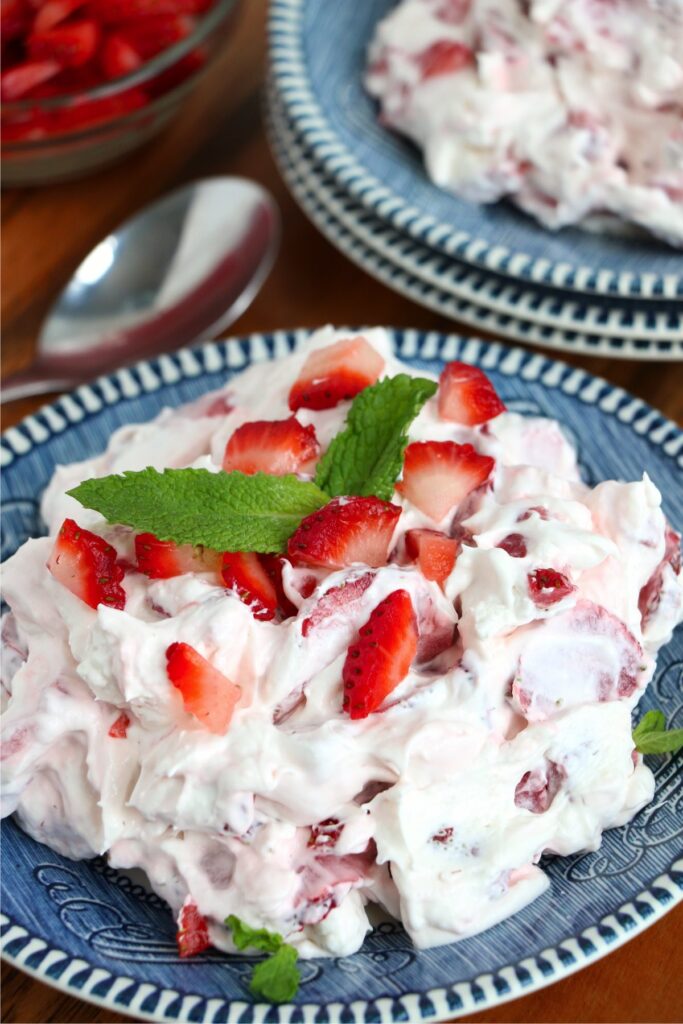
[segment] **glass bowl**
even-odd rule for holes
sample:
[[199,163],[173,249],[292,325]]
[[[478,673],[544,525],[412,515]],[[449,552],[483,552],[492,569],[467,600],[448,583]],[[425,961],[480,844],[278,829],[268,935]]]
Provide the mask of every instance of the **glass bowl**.
[[82,92],[40,99],[29,99],[3,103],[0,112],[2,147],[2,177],[4,186],[37,185],[76,178],[116,161],[145,143],[162,130],[177,113],[199,78],[219,52],[232,27],[238,0],[215,0],[214,4],[198,21],[193,31],[185,38],[164,50],[133,72]]

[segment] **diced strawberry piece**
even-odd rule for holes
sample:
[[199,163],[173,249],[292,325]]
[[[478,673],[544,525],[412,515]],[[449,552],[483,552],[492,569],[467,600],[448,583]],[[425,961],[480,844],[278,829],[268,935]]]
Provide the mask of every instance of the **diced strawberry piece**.
[[325,853],[335,846],[343,830],[344,826],[337,818],[329,818],[311,826],[311,835],[308,841],[308,847],[315,847],[317,853],[321,852]]
[[238,596],[243,603],[249,606],[254,618],[261,620],[272,620],[275,616],[278,605],[277,591],[257,554],[246,552],[226,552],[223,554],[221,572],[224,585]]
[[135,550],[138,570],[150,578],[155,579],[171,578],[191,572],[202,573],[219,571],[221,560],[221,554],[213,550],[201,546],[177,545],[172,541],[161,541],[149,532],[135,536]]
[[418,564],[420,570],[427,580],[443,583],[453,570],[459,545],[458,541],[438,531],[426,529],[412,529],[405,534],[406,551],[409,557]]
[[22,0],[0,0],[0,34],[2,38],[3,46],[11,40],[20,37],[26,32],[30,23],[31,13],[30,7]]
[[100,59],[106,78],[114,79],[130,73],[138,69],[143,63],[142,57],[126,38],[118,34],[113,34],[106,37],[101,50]]
[[439,40],[418,55],[418,61],[423,80],[439,76],[456,73],[474,65],[475,61],[474,54],[471,48],[460,42],[447,40]]
[[333,569],[346,567],[359,563],[372,567],[386,564],[391,539],[402,510],[397,506],[373,497],[334,498],[322,508],[305,518],[288,542],[288,555],[295,564],[305,564]]
[[48,31],[67,19],[76,11],[85,5],[86,0],[49,0],[41,5],[36,14],[33,24],[33,33],[40,34]]
[[375,573],[366,573],[361,576],[329,589],[324,593],[309,615],[302,621],[302,635],[307,636],[313,630],[331,622],[346,609],[355,605],[371,584],[375,577]]
[[384,366],[384,358],[361,336],[340,341],[328,347],[310,352],[289,395],[289,407],[293,412],[303,407],[318,410],[333,408],[341,402],[353,399],[363,389],[376,382]]
[[206,47],[196,47],[165,70],[148,83],[148,90],[153,97],[161,96],[175,88],[193,76],[204,67],[208,58],[208,51]]
[[454,830],[453,826],[445,826],[431,836],[431,842],[438,844],[445,845],[449,844],[453,838]]
[[124,39],[134,51],[138,53],[143,60],[149,60],[164,50],[184,39],[192,32],[195,26],[194,20],[190,17],[178,15],[156,15],[137,19],[133,21],[122,23],[118,28],[117,35]]
[[91,0],[90,6],[97,18],[104,23],[120,23],[155,16],[198,15],[210,8],[212,0]]
[[193,956],[207,949],[211,946],[206,920],[199,912],[196,904],[187,901],[181,909],[178,921],[177,941],[179,956],[183,958]]
[[121,712],[108,731],[108,735],[113,738],[126,738],[128,729],[130,722],[130,718],[125,712]]
[[27,44],[30,57],[35,61],[46,60],[55,60],[63,67],[77,67],[87,63],[94,55],[99,44],[100,32],[99,26],[94,20],[85,20],[70,22],[41,33],[35,33],[30,36]]
[[561,765],[547,760],[544,768],[526,772],[520,780],[515,789],[514,801],[516,806],[526,809],[535,814],[543,813],[548,810],[567,777],[565,769]]
[[397,485],[397,489],[414,505],[437,522],[441,522],[469,493],[484,483],[489,478],[495,463],[492,457],[480,455],[471,444],[460,445],[451,441],[430,441],[413,443],[407,446],[404,458],[403,479]]
[[667,523],[665,537],[665,549],[663,559],[657,566],[652,575],[640,591],[638,603],[643,629],[657,612],[661,602],[664,586],[666,566],[670,566],[675,575],[679,575],[681,570],[681,537]]
[[290,564],[285,558],[272,554],[259,554],[259,560],[264,570],[275,590],[278,607],[283,619],[296,616],[298,612],[298,608],[289,598],[284,588],[283,577],[284,566]]
[[80,528],[73,519],[66,519],[61,527],[48,562],[48,568],[54,578],[92,608],[102,604],[121,610],[125,605],[126,594],[120,584],[125,572],[117,562],[117,554],[114,548],[98,535]]
[[311,473],[319,453],[319,447],[314,427],[301,424],[292,416],[286,420],[249,422],[242,425],[235,431],[227,442],[223,462],[223,469],[228,472],[235,471],[251,474],[262,472],[277,475],[293,473]]
[[7,103],[30,95],[38,86],[57,75],[60,70],[60,64],[52,59],[26,61],[2,72],[0,76],[0,98]]
[[529,593],[536,606],[543,608],[548,608],[570,594],[576,589],[567,576],[551,568],[543,568],[527,575]]
[[418,631],[415,613],[409,593],[404,590],[397,590],[388,595],[373,611],[364,626],[360,629],[357,641],[349,646],[342,674],[344,687],[343,708],[354,719],[364,718],[379,708],[385,699],[405,678],[416,655],[418,643]]
[[237,704],[241,696],[241,688],[212,666],[209,661],[188,644],[180,642],[171,644],[166,651],[167,667],[167,674],[170,681],[181,693],[186,711],[198,719],[211,733],[222,734],[226,732]]
[[495,546],[505,551],[513,558],[521,558],[526,556],[527,550],[526,541],[523,535],[518,533],[510,533]]
[[484,423],[505,411],[505,406],[497,394],[489,378],[478,368],[462,362],[453,361],[447,364],[440,376],[438,395],[438,409],[440,418],[469,426],[474,426]]

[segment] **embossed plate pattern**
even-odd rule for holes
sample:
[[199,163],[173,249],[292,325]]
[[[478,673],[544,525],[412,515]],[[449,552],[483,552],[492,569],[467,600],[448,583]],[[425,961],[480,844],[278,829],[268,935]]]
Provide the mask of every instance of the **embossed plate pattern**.
[[[514,918],[461,943],[418,953],[397,924],[384,922],[352,958],[309,961],[303,965],[303,982],[293,1005],[282,1008],[251,1004],[247,984],[250,961],[210,951],[189,962],[177,959],[171,913],[135,880],[111,870],[101,861],[75,863],[30,840],[11,822],[5,823],[2,848],[3,913],[0,922],[0,944],[6,959],[61,989],[140,1019],[248,1024],[254,1020],[295,1024],[435,1020],[466,1014],[534,990],[581,968],[630,938],[679,902],[683,893],[682,830],[683,769],[681,757],[654,760],[658,789],[654,800],[628,827],[606,833],[600,852],[547,861],[551,889]],[[112,431],[121,424],[150,419],[164,406],[191,400],[250,363],[283,354],[305,340],[306,330],[254,336],[185,350],[111,375],[58,400],[5,433],[0,444],[3,478],[2,553],[5,558],[25,539],[41,531],[37,501],[56,464],[81,459],[104,448]],[[599,379],[538,354],[453,336],[398,330],[393,333],[398,354],[420,369],[438,372],[445,359],[461,358],[484,367],[510,408],[556,416],[577,442],[583,474],[590,483],[605,477],[637,478],[645,467],[663,493],[666,513],[679,530],[683,524],[683,492],[674,484],[683,464],[683,432],[650,407]],[[656,679],[643,704],[662,706],[672,724],[683,725],[683,636],[680,632],[661,654]]]

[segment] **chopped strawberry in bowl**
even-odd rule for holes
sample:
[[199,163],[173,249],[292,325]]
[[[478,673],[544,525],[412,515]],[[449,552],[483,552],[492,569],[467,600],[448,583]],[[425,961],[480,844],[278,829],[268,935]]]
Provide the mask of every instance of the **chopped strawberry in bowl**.
[[34,184],[72,178],[113,161],[142,144],[163,128],[178,110],[197,77],[223,45],[237,0],[35,0],[3,0],[0,22],[3,44],[3,61],[0,76],[0,132],[2,140],[4,182],[11,185]]

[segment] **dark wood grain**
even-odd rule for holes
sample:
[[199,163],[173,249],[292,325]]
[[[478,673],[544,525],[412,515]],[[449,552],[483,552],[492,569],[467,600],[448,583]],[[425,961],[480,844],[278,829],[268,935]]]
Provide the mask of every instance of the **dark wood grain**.
[[[456,330],[458,326],[417,306],[364,275],[316,232],[290,197],[270,158],[260,117],[260,92],[265,68],[265,0],[245,2],[233,40],[174,125],[161,138],[121,164],[84,181],[33,190],[12,190],[2,194],[2,266],[3,376],[29,363],[38,327],[53,298],[81,258],[97,240],[151,198],[172,187],[204,175],[227,173],[255,178],[274,192],[283,214],[283,253],[264,289],[234,328],[235,333],[331,323],[382,324]],[[683,913],[678,909],[616,952],[585,970],[539,992],[470,1018],[485,1022],[676,1022],[683,1018],[683,946],[680,940]],[[130,1019],[64,995],[5,965],[2,972],[2,1019],[6,1022],[122,1022]],[[561,357],[619,384],[679,421],[683,420],[683,370],[681,365],[630,362],[570,355]],[[41,403],[26,399],[2,410],[7,427]]]

